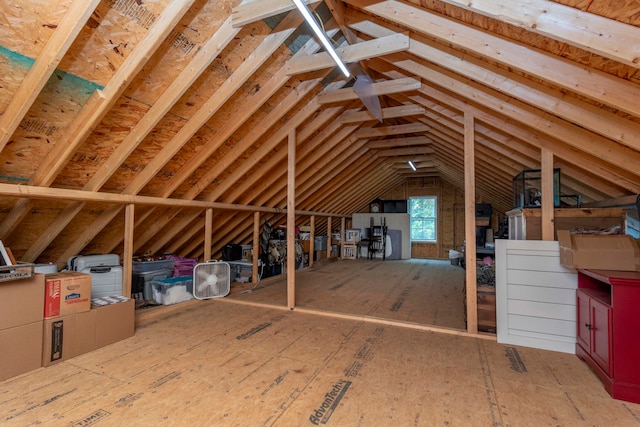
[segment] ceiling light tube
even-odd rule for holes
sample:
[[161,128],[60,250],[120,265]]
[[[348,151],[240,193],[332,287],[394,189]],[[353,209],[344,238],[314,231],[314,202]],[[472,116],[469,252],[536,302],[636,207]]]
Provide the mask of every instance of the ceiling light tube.
[[346,77],[350,77],[350,73],[343,61],[340,58],[326,35],[312,16],[310,11],[302,0],[293,0],[293,2],[302,14],[305,19],[322,43],[329,54],[336,63]]
[[417,170],[416,167],[412,161],[408,161],[408,163],[412,170],[415,171]]

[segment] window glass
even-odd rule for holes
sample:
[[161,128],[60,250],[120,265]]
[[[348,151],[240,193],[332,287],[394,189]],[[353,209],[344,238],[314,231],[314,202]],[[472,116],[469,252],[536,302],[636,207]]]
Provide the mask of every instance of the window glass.
[[417,197],[409,199],[409,207],[411,230],[411,240],[426,241],[435,241],[437,238],[437,200],[435,196]]

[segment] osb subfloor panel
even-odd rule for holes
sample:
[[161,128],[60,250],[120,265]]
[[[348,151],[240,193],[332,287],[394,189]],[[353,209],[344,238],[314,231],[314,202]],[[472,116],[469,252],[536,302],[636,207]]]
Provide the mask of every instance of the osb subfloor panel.
[[291,426],[319,425],[340,426],[633,426],[640,425],[640,406],[612,399],[589,368],[574,355],[501,345],[491,340],[314,315],[299,312],[244,305],[221,300],[197,301],[139,324],[134,337],[47,368],[42,368],[0,383],[0,425],[7,426]]
[[[357,259],[322,263],[319,268],[302,269],[296,272],[295,307],[341,313],[458,329],[466,329],[464,318],[464,295],[463,291],[465,270],[458,266],[452,266],[449,261],[419,259],[382,261],[378,260]],[[286,274],[268,278],[257,284],[233,285],[229,298],[258,303],[287,306],[287,291]]]

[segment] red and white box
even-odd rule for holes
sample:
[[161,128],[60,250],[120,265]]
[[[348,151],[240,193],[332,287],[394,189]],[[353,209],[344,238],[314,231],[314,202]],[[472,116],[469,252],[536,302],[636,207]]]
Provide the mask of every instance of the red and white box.
[[82,312],[89,311],[91,307],[91,275],[72,271],[45,275],[45,292],[44,317],[48,318]]

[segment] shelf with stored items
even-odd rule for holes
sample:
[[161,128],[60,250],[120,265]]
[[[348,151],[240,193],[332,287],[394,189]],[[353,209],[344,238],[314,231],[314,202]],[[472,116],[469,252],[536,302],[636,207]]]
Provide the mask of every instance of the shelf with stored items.
[[615,398],[640,404],[640,341],[637,335],[640,328],[640,311],[636,308],[640,302],[640,272],[604,270],[586,270],[578,270],[578,288],[576,293],[577,311],[577,334],[576,353],[578,357],[585,361],[602,381],[608,393]]
[[[493,247],[489,248],[476,247],[476,288],[477,298],[476,302],[477,308],[477,323],[479,331],[494,333],[496,332],[497,323],[496,318],[496,287],[495,264],[495,250]],[[465,322],[467,321],[466,316],[466,285],[463,289],[463,299],[465,306]],[[466,251],[463,246],[463,259]],[[462,264],[466,269],[466,261]]]
[[[613,208],[556,208],[554,212],[554,230],[569,230],[578,228],[595,229],[613,229],[617,227],[620,234],[627,234],[637,237],[639,231],[637,214],[635,209]],[[506,213],[508,219],[509,239],[516,240],[542,240],[541,223],[541,209],[514,209]]]

